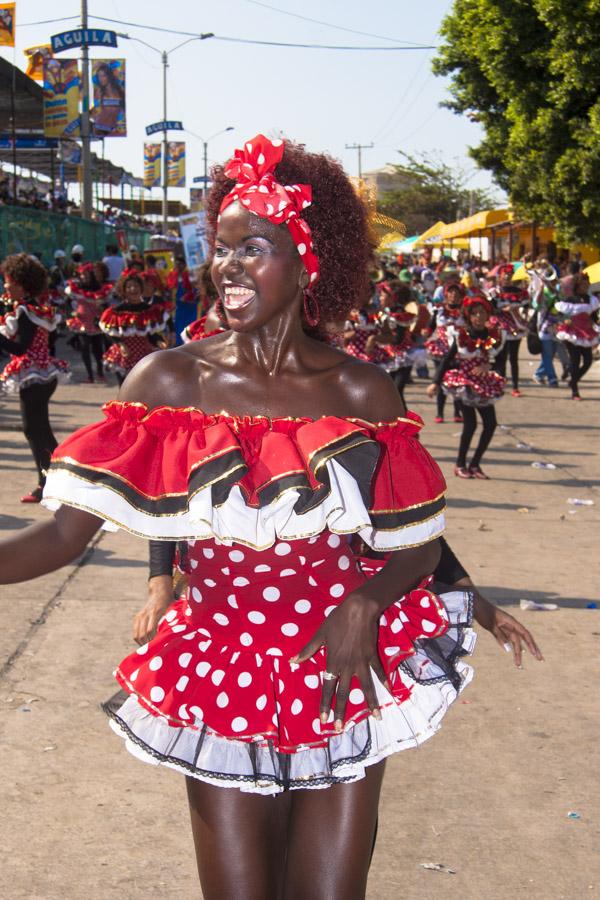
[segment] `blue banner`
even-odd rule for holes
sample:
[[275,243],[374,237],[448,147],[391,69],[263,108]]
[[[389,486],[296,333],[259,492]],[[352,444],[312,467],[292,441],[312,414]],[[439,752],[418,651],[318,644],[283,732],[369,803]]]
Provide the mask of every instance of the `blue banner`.
[[170,130],[184,130],[181,121],[168,120],[155,123],[146,127],[146,134],[151,135],[161,131]]
[[51,36],[52,53],[57,53],[84,46],[92,46],[117,47],[117,36],[116,32],[103,29],[76,29]]

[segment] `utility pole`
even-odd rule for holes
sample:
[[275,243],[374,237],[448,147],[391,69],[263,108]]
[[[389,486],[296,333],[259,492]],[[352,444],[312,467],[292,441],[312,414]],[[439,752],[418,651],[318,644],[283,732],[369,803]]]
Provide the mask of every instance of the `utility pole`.
[[[81,126],[83,188],[82,193],[82,217],[88,219],[92,218],[92,190],[90,132],[89,83],[89,48],[85,41],[82,45],[81,61],[82,65],[82,103]],[[82,30],[88,29],[88,7],[87,0],[81,0],[81,26]]]
[[204,171],[203,194],[203,198],[206,202],[208,191],[208,171],[207,154],[208,142],[203,140],[203,153]]
[[345,149],[358,151],[358,175],[359,181],[362,181],[362,149],[372,149],[374,146],[373,142],[367,145],[362,145],[357,143],[351,144],[353,145],[346,144]]
[[163,234],[166,235],[168,228],[168,176],[167,153],[168,146],[167,139],[167,82],[168,54],[164,50],[161,55],[163,68],[163,121],[164,125],[163,136],[163,193],[162,206]]

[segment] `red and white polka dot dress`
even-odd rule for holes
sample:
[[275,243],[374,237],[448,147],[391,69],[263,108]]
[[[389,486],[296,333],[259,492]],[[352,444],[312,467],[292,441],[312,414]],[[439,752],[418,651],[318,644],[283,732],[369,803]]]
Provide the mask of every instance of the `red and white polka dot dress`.
[[443,391],[468,406],[482,407],[495,403],[503,396],[506,382],[502,376],[490,368],[489,371],[481,371],[481,367],[491,366],[493,360],[503,345],[504,335],[499,328],[490,328],[488,339],[473,339],[465,328],[459,328],[456,337],[458,348],[457,354],[458,366],[447,371],[442,382]]
[[425,585],[390,604],[378,625],[378,651],[389,680],[389,689],[374,678],[382,719],[370,717],[361,684],[354,679],[342,734],[333,731],[333,713],[325,726],[319,720],[320,695],[328,658],[324,647],[303,664],[290,663],[324,621],[367,577],[350,549],[349,534],[357,533],[375,549],[396,549],[433,539],[442,529],[444,479],[416,437],[421,421],[413,415],[375,427],[358,420],[326,417],[320,420],[209,415],[196,410],[161,407],[150,412],[141,404],[112,402],[105,407],[106,421],[80,430],[55,451],[44,496],[45,504],[73,503],[139,535],[188,541],[189,589],[164,615],[155,638],[123,659],[115,673],[123,692],[106,705],[113,727],[134,754],[215,784],[263,794],[298,788],[315,788],[363,777],[365,768],[394,752],[420,744],[436,731],[446,710],[472,675],[460,658],[472,648],[470,594],[461,592],[439,598]]
[[49,332],[55,328],[59,318],[49,306],[40,306],[32,304],[19,304],[9,313],[0,318],[0,332],[11,340],[17,333],[19,316],[26,315],[37,327],[31,344],[24,354],[11,354],[11,359],[0,374],[0,385],[6,393],[13,393],[35,384],[43,384],[56,380],[63,382],[70,379],[70,366],[66,361],[53,357],[49,350]]

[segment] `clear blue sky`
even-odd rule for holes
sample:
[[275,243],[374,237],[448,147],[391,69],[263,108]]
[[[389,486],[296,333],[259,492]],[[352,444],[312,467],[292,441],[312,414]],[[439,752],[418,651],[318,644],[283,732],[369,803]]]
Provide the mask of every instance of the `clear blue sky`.
[[[352,52],[262,47],[211,40],[190,43],[171,55],[169,72],[168,117],[182,120],[185,128],[206,139],[229,124],[236,128],[209,143],[209,161],[221,161],[244,139],[260,131],[272,136],[279,133],[306,143],[309,149],[324,150],[341,159],[349,174],[357,173],[356,153],[345,150],[345,143],[376,144],[362,156],[365,171],[399,160],[398,148],[411,153],[439,151],[445,160],[475,171],[466,147],[479,141],[479,127],[438,107],[446,95],[446,82],[430,73],[433,51]],[[370,37],[306,21],[247,0],[106,0],[102,3],[89,0],[89,14],[191,32],[211,31],[218,35],[287,42],[391,46],[392,40],[437,44],[439,24],[451,5],[450,0],[429,0],[421,4],[392,0],[369,4],[361,0],[264,0],[279,9],[381,37]],[[106,155],[139,176],[142,172],[144,126],[162,118],[162,75],[159,55],[136,42],[121,39],[113,56],[126,58],[128,138],[107,140]],[[26,68],[22,48],[48,41],[50,35],[77,26],[77,20],[24,26],[33,21],[79,14],[78,0],[65,0],[52,4],[44,0],[17,0],[17,46],[14,59],[19,67]],[[90,24],[122,31],[168,51],[186,37],[118,24],[113,25],[90,18]],[[188,185],[192,176],[202,174],[202,143],[188,132]],[[470,185],[489,186],[488,173],[475,172]],[[12,61],[13,50],[1,47],[2,55]],[[95,47],[91,56],[111,55]]]

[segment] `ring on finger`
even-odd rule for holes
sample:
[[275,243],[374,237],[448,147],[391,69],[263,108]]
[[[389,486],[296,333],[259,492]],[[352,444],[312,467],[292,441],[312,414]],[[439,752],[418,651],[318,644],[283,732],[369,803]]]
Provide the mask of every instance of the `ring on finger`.
[[330,681],[337,680],[338,676],[335,674],[324,670],[323,675],[323,679],[327,681]]

